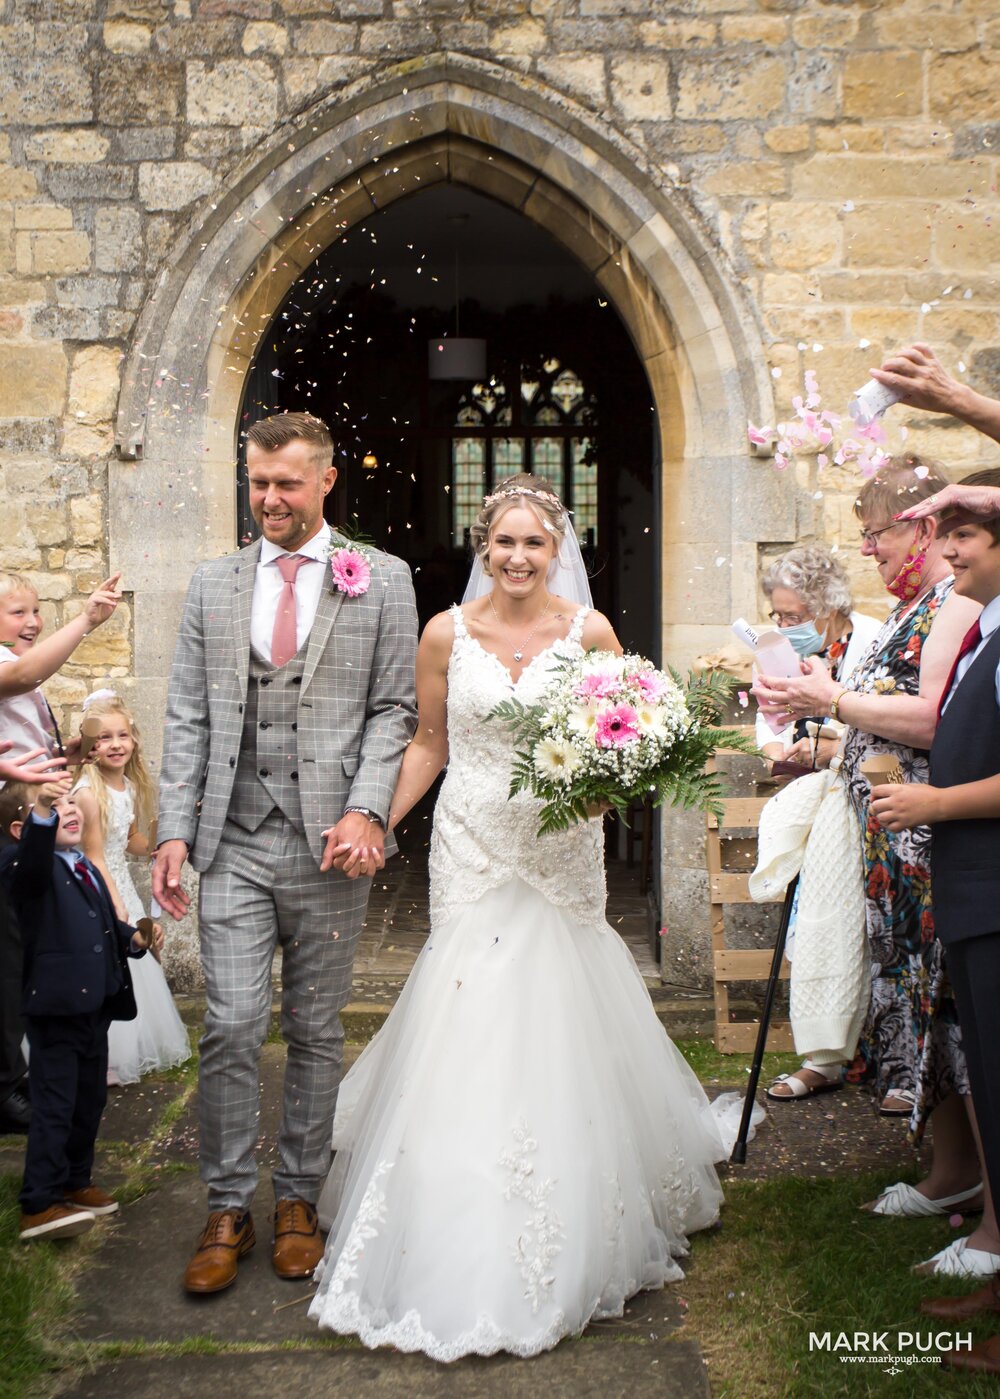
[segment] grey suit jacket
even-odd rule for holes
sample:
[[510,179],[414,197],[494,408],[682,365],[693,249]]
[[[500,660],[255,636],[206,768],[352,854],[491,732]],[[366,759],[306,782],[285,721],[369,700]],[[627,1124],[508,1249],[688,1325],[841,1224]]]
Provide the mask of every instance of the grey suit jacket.
[[[324,847],[321,831],[336,823],[347,805],[367,807],[386,821],[403,753],[416,727],[415,672],[417,621],[410,571],[403,560],[368,549],[372,575],[369,590],[355,598],[336,590],[328,571],[308,643],[297,716],[299,790],[307,837],[318,864]],[[251,606],[260,547],[259,541],[235,554],[199,565],[189,586],[169,682],[158,825],[158,840],[182,839],[189,845],[191,865],[200,872],[208,868],[216,853],[230,801],[241,738],[249,672]]]

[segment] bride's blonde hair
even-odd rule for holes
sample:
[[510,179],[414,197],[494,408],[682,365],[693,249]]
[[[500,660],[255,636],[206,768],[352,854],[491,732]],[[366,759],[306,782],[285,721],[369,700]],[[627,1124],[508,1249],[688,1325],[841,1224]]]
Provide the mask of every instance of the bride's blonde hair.
[[494,492],[485,498],[482,508],[470,529],[470,541],[485,573],[490,576],[488,557],[491,537],[500,519],[512,508],[527,508],[531,510],[547,532],[553,536],[557,551],[565,535],[566,517],[563,504],[546,479],[526,473],[521,473],[507,478],[499,484]]
[[[130,709],[120,695],[112,691],[100,691],[84,702],[84,717],[104,719],[115,714],[120,714],[127,724],[134,744],[133,752],[124,769],[124,775],[132,785],[135,801],[135,819],[140,828],[148,829],[156,810],[155,788],[143,756],[139,730]],[[98,805],[102,834],[106,837],[110,822],[110,798],[106,781],[97,760],[77,766],[74,781],[79,782],[81,775],[86,774]]]

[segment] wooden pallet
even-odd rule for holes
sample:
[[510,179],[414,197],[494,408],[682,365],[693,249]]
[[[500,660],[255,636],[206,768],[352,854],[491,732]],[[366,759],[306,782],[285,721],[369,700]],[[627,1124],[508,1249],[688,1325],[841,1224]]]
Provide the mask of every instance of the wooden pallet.
[[[734,1021],[730,1019],[729,983],[768,980],[774,949],[733,949],[726,945],[725,909],[729,906],[754,902],[749,893],[749,875],[756,862],[756,835],[726,838],[726,832],[756,831],[766,797],[733,797],[723,801],[722,820],[708,813],[706,834],[706,859],[709,882],[710,923],[713,954],[713,982],[715,1017],[715,1047],[723,1053],[753,1053],[758,1031],[758,1021]],[[773,1021],[768,1033],[767,1050],[790,1051],[794,1048],[790,1026],[787,1021]],[[783,958],[780,976],[787,980],[790,971],[788,961]],[[737,864],[738,868],[723,868],[724,841],[730,865]],[[781,904],[784,896],[780,894],[767,902]]]

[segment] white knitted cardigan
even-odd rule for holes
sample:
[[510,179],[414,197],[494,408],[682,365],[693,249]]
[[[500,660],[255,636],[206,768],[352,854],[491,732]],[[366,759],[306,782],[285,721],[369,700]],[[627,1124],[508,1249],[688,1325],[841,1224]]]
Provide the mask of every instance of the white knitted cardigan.
[[750,878],[750,895],[756,900],[770,899],[800,874],[790,988],[790,1015],[796,1051],[806,1055],[828,1050],[850,1061],[868,1008],[870,989],[870,961],[865,922],[864,871],[859,825],[839,773],[839,755],[827,770],[804,775],[783,788],[764,806],[760,821],[757,866]]

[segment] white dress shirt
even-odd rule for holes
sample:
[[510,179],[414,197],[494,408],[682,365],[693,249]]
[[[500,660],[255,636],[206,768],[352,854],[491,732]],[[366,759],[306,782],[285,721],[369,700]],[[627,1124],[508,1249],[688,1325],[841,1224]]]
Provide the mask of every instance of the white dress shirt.
[[[951,688],[942,706],[942,714],[947,707],[959,684],[1000,624],[1000,594],[985,606],[979,618],[979,622],[982,639],[975,649],[963,656],[959,662]],[[998,664],[995,680],[995,691],[998,707],[1000,709],[1000,664]]]
[[331,534],[330,526],[324,522],[317,534],[294,551],[288,551],[263,538],[256,574],[252,603],[250,636],[252,649],[265,664],[271,664],[271,645],[278,604],[285,583],[275,561],[279,558],[300,555],[315,561],[300,567],[295,583],[296,605],[296,634],[297,650],[301,649],[312,628],[327,573]]

